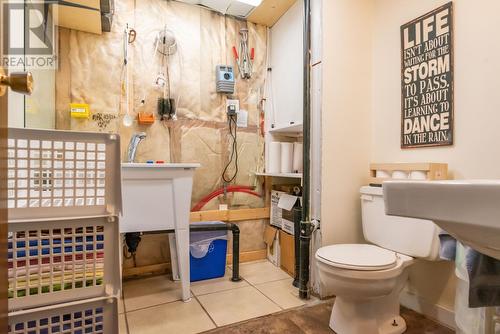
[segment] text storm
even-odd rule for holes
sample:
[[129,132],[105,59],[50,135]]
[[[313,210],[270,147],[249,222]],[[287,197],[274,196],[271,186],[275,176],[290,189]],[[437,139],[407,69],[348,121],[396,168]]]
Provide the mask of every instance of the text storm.
[[448,145],[453,145],[453,28],[452,2],[445,5],[406,24],[401,27],[402,61],[402,117],[401,144],[402,148]]

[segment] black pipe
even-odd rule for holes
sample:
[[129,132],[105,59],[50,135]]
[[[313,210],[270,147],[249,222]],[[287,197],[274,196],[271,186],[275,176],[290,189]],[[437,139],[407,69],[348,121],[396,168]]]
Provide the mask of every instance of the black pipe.
[[141,233],[139,232],[132,232],[128,233],[125,233],[125,242],[127,246],[128,253],[133,254],[135,254],[137,250],[138,246],[141,241]]
[[302,207],[293,207],[294,235],[294,239],[295,261],[295,273],[294,277],[293,286],[297,288],[299,287],[300,260],[300,233],[302,213]]
[[[233,260],[232,275],[231,281],[236,282],[241,281],[241,277],[239,275],[239,243],[240,231],[239,227],[235,224],[231,223],[224,223],[224,225],[220,224],[190,224],[190,231],[195,232],[205,232],[214,231],[231,230],[233,237],[233,252],[232,256]],[[164,231],[153,231],[145,232],[142,234],[174,233],[175,230],[168,230]]]
[[303,170],[303,191],[302,214],[302,219],[300,231],[300,246],[299,297],[306,300],[309,296],[309,252],[311,232],[310,211],[310,151],[311,101],[310,89],[311,85],[311,74],[310,70],[311,60],[311,0],[304,0],[304,18],[303,41],[303,69],[304,73],[303,96]]
[[232,276],[231,281],[236,282],[241,281],[241,277],[239,275],[239,240],[240,232],[239,227],[235,224],[226,223],[231,225],[231,229],[233,237],[233,251],[232,255],[233,257],[233,261]]

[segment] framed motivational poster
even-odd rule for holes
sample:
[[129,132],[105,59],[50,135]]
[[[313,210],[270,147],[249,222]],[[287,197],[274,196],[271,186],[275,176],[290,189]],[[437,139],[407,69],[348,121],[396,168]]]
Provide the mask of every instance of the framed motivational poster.
[[401,27],[402,110],[401,133],[401,148],[407,148],[453,145],[453,114],[454,110],[453,97],[453,3],[450,2],[406,24]]

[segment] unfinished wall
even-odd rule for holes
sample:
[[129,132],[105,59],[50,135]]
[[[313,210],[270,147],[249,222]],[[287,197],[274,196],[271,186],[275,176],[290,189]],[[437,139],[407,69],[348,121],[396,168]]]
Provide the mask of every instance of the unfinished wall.
[[[147,133],[147,138],[139,145],[136,161],[161,160],[168,162],[199,162],[203,166],[195,173],[192,203],[196,203],[206,195],[222,186],[221,174],[231,152],[226,113],[226,97],[215,92],[215,66],[221,64],[234,65],[231,48],[239,42],[239,28],[247,27],[249,31],[249,46],[255,48],[255,56],[253,76],[250,80],[237,80],[236,91],[233,98],[239,99],[241,109],[248,111],[248,127],[238,129],[239,172],[235,184],[257,186],[259,192],[261,185],[253,173],[263,169],[263,138],[260,133],[260,102],[263,97],[266,69],[266,27],[223,16],[205,9],[173,1],[157,0],[117,0],[112,32],[98,35],[60,28],[59,35],[60,58],[56,82],[56,128],[84,131],[118,132],[121,137],[123,158],[132,133],[143,131]],[[127,102],[134,119],[139,111],[156,112],[157,100],[163,93],[153,85],[159,69],[160,59],[154,54],[156,37],[165,26],[175,34],[179,50],[169,58],[172,96],[177,102],[177,121],[160,121],[158,116],[154,124],[149,126],[140,125],[136,122],[130,127],[125,127],[122,122]],[[168,241],[165,235],[144,237],[137,255],[137,265],[145,265],[169,261]],[[242,222],[242,250],[254,250],[266,248],[262,242],[262,221]],[[127,23],[137,31],[137,40],[129,46],[129,63],[130,99],[126,102],[123,86],[123,31]],[[213,200],[203,209],[217,209],[219,203],[228,203],[233,208],[261,207],[265,204],[259,198],[239,194]],[[71,119],[69,113],[69,103],[88,103],[92,114],[89,120]],[[131,261],[125,261],[125,266],[131,266]],[[141,107],[143,98],[146,104]]]

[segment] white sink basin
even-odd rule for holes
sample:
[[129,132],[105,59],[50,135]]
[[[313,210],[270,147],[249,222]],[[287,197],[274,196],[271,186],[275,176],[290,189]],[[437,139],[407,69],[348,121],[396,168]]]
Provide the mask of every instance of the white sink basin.
[[166,163],[158,164],[136,163],[122,163],[122,172],[123,216],[120,223],[120,233],[170,230],[180,228],[188,228],[188,224],[191,201],[192,181],[195,169],[201,166],[196,163]]
[[440,227],[458,240],[482,253],[500,260],[500,180],[462,180],[457,181],[388,181],[383,183],[386,214],[391,215],[432,220]]
[[173,268],[177,267],[182,288],[182,301],[190,301],[189,237],[189,222],[193,176],[196,168],[201,166],[196,163],[179,163],[157,164],[135,163],[125,163],[121,165],[122,173],[122,184],[123,214],[120,221],[120,233],[174,230],[175,234],[175,239],[169,234],[171,254],[176,254],[171,260]]

